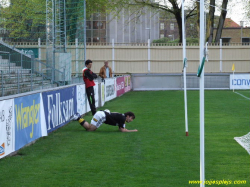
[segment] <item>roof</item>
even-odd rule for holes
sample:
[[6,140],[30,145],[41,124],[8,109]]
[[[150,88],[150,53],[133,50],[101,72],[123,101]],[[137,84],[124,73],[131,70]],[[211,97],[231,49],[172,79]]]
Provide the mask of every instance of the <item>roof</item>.
[[237,28],[241,26],[235,22],[230,18],[226,18],[224,22],[224,28],[231,27]]

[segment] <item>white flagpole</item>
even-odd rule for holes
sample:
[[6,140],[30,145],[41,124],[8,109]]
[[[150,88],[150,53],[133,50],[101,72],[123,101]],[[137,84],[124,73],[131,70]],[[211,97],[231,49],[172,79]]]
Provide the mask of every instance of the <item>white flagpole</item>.
[[186,64],[187,66],[186,61],[186,44],[185,27],[185,14],[184,10],[185,6],[185,0],[182,0],[182,33],[183,49],[183,64],[184,62],[183,71],[184,87],[184,99],[185,107],[184,105],[185,109],[185,126],[186,136],[188,136],[188,123],[187,106],[187,97],[186,80]]
[[[200,187],[204,187],[205,186],[204,181],[205,183],[205,157],[204,152],[205,154],[204,141],[204,65],[203,68],[200,78],[200,180],[201,182]],[[204,0],[200,0],[200,67],[202,67],[202,63],[204,55],[205,36],[205,32],[204,13]]]
[[114,46],[115,48],[114,39],[112,39],[112,66],[113,76],[112,74],[113,78],[115,74],[115,51]]
[[[233,81],[234,79],[234,70],[233,72]],[[233,93],[234,91],[234,83],[233,85]]]
[[[150,69],[151,66],[150,63],[151,58],[150,53],[151,53],[150,50],[150,37],[148,40],[148,72],[149,74],[151,70]],[[149,32],[150,34],[150,31]]]

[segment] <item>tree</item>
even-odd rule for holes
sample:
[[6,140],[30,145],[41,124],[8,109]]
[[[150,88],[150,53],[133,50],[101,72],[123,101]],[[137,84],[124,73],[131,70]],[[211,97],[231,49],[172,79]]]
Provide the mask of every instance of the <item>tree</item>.
[[220,13],[219,23],[217,29],[215,40],[215,42],[219,42],[219,41],[221,37],[222,31],[224,24],[225,19],[226,17],[227,11],[225,11],[227,8],[228,0],[223,0],[222,4],[221,15]]
[[[206,25],[206,41],[209,42],[213,42],[213,38],[214,22],[215,6],[216,8],[215,0],[210,0],[210,2],[207,6],[209,7],[209,12],[207,21]],[[215,42],[219,42],[219,41],[221,37],[222,32],[227,12],[227,8],[228,0],[223,0],[222,3],[220,16],[215,39]],[[197,20],[198,24],[197,24],[199,28],[199,17],[200,11],[199,2],[197,2],[197,15],[198,19]]]
[[10,40],[19,41],[23,40],[23,38],[29,38],[29,40],[36,39],[34,38],[42,37],[44,38],[45,32],[39,32],[43,30],[45,30],[45,12],[45,0],[41,0],[44,4],[39,0],[12,0],[10,6],[5,7],[1,7],[1,17],[3,21],[2,22],[3,27],[8,31]]
[[[182,10],[182,6],[180,2],[181,1],[173,0],[168,0],[166,4],[165,1],[163,1],[155,2],[151,0],[134,0],[134,1],[137,5],[141,5],[150,7],[157,10],[162,10],[168,13],[173,14],[176,20],[178,26],[179,36],[179,43],[182,43],[182,16],[181,14]],[[192,6],[186,13],[186,17],[185,18],[186,20],[191,17],[195,15],[196,6]],[[190,4],[193,5],[193,4],[194,3]]]
[[207,27],[206,41],[210,43],[213,41],[213,35],[214,21],[215,5],[215,0],[210,0],[209,14],[208,15],[207,25],[206,29]]
[[[0,9],[1,23],[2,27],[6,29],[8,33],[8,38],[4,38],[12,41],[30,41],[37,40],[37,38],[46,39],[46,0],[11,0],[11,4],[6,3],[8,0],[2,0],[0,3]],[[79,22],[83,22],[83,0],[66,0],[66,18],[67,26],[66,30],[68,37],[68,41],[73,42],[75,39],[77,30],[79,29],[78,24]],[[105,7],[109,7],[109,9],[113,9],[114,5],[108,0],[86,0],[86,10],[88,16],[96,12],[106,12]]]

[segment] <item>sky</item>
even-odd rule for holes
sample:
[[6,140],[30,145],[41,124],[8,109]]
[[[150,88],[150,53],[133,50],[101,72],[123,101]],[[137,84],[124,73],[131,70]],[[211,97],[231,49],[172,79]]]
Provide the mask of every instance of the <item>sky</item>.
[[234,6],[236,7],[231,8],[233,7],[228,7],[229,11],[228,9],[227,16],[225,17],[230,18],[238,24],[240,25],[240,21],[244,21],[244,26],[250,26],[249,21],[247,20],[242,12],[245,12],[241,10],[245,9],[244,8],[243,3],[238,3],[238,4]]

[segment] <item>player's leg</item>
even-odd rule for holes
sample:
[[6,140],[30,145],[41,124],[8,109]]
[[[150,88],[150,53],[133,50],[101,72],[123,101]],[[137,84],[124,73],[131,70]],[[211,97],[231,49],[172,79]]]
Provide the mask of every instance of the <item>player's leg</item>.
[[94,115],[96,112],[95,101],[94,92],[94,88],[92,87],[88,87],[87,89],[86,87],[86,92],[90,108],[91,108],[92,115]]
[[103,111],[100,111],[96,112],[91,121],[91,124],[90,124],[81,117],[80,114],[77,113],[70,117],[70,120],[75,120],[79,122],[81,126],[85,128],[88,131],[94,131],[101,126],[102,123],[106,120],[106,116],[104,112]]
[[90,131],[94,131],[101,126],[104,121],[106,120],[106,116],[104,112],[103,111],[99,111],[97,112],[96,112],[91,121],[91,124],[89,125],[89,129],[86,130]]
[[84,127],[87,131],[89,128],[90,124],[82,118],[81,117],[78,121],[82,127]]
[[91,124],[89,124],[89,128],[85,130],[90,131],[94,131],[98,128],[97,127]]

